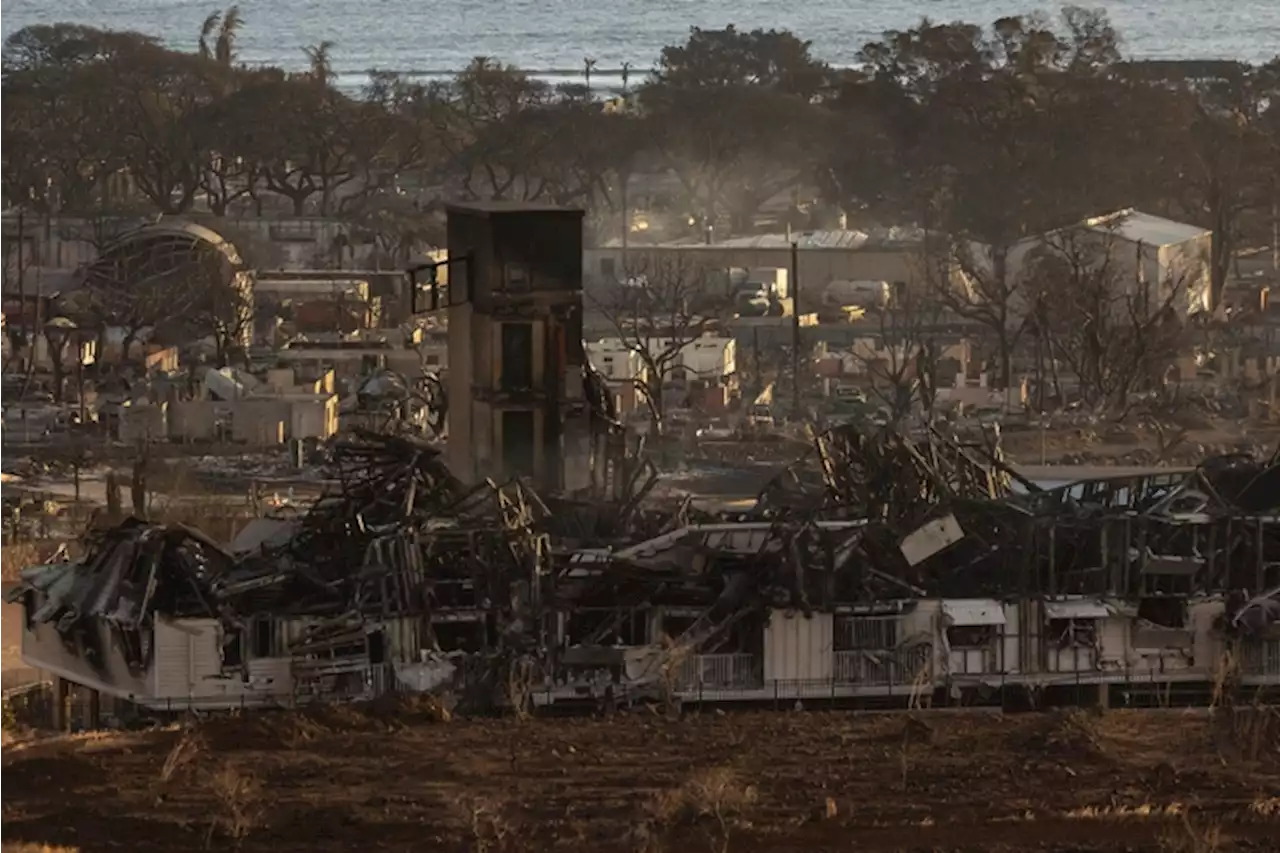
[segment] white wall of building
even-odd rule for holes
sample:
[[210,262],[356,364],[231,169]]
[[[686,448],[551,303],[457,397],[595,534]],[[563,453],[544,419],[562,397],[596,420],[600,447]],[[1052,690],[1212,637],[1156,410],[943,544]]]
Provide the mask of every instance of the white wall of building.
[[[672,360],[670,370],[673,374],[683,371],[687,379],[699,378],[712,380],[736,373],[736,342],[734,338],[705,336],[683,345],[678,357]],[[583,344],[593,367],[609,379],[632,380],[643,377],[645,359],[620,338],[605,338]],[[672,338],[654,338],[644,342],[654,358],[660,357],[671,345]]]
[[765,681],[830,680],[833,673],[834,651],[833,616],[829,613],[814,613],[807,616],[799,611],[772,610],[764,632],[763,669]]
[[[1015,282],[1027,275],[1033,260],[1041,254],[1084,257],[1092,252],[1100,259],[1109,256],[1108,263],[1116,271],[1116,312],[1129,310],[1123,299],[1142,300],[1154,309],[1168,301],[1172,290],[1178,291],[1173,304],[1182,314],[1197,313],[1208,308],[1210,277],[1208,263],[1213,233],[1197,227],[1136,211],[1123,211],[1107,216],[1095,217],[1071,227],[1027,238],[1009,248],[1005,257],[1007,282]],[[972,242],[967,251],[966,264],[977,277],[990,276],[996,261],[992,247]],[[1028,310],[1026,298],[1032,288],[1023,286],[1017,289],[1010,303],[1016,315]],[[961,286],[969,285],[970,298],[976,301],[981,298],[979,287],[971,276],[960,274],[957,279]]]

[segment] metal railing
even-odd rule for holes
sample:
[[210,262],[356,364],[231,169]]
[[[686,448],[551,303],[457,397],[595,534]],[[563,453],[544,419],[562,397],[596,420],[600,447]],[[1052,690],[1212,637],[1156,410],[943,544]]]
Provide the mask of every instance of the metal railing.
[[[940,685],[932,682],[868,685],[839,681],[835,678],[757,680],[754,684],[718,685],[707,682],[689,684],[678,689],[681,701],[692,706],[747,702],[783,710],[793,709],[797,701],[812,710],[830,707],[905,707],[915,701],[929,706]],[[1101,690],[1108,690],[1112,708],[1154,708],[1207,707],[1212,701],[1212,685],[1205,682],[1171,682],[1158,670],[1129,671],[1104,684],[1088,680],[1085,673],[1051,685],[1060,692],[1053,704],[1084,705],[1097,703]],[[243,696],[217,704],[193,698],[177,697],[148,703],[150,712],[181,713],[190,709],[209,714],[238,708],[289,709],[313,704],[357,700],[368,697],[287,695],[256,702]],[[978,704],[1000,708],[1003,696],[1020,696],[1025,681],[1017,676],[997,676],[988,684],[990,690]],[[542,685],[534,689],[535,707],[555,706],[557,701],[572,698],[558,693],[555,685]],[[1274,692],[1262,697],[1248,691],[1249,701],[1275,702],[1280,695]]]
[[[939,681],[870,685],[841,682],[833,679],[782,679],[765,681],[754,687],[719,687],[703,684],[682,692],[681,700],[694,706],[746,702],[784,710],[794,708],[798,702],[808,709],[840,707],[903,708],[914,705],[933,706],[944,684]],[[1091,680],[1088,673],[1079,672],[1062,680],[1038,686],[1053,689],[1052,705],[1094,705],[1105,695],[1110,706],[1119,709],[1208,707],[1213,701],[1212,684],[1207,681],[1173,681],[1166,673],[1153,669],[1125,671],[1104,682]],[[1028,689],[1036,686],[1025,677],[1016,675],[996,675],[985,682],[980,694],[965,700],[961,704],[1000,708],[1007,704],[1027,710]],[[1248,688],[1245,695],[1252,701],[1273,703],[1280,698],[1280,688],[1261,694]]]
[[912,684],[922,680],[930,684],[932,680],[931,647],[923,645],[909,648],[893,649],[859,649],[834,652],[834,680],[839,683],[870,686]]
[[742,653],[716,654],[694,655],[682,662],[676,674],[675,682],[677,690],[689,690],[699,686],[717,688],[750,688],[760,686],[763,681],[761,664],[758,656]]
[[1280,676],[1280,638],[1275,639],[1255,640],[1240,643],[1240,672],[1244,675],[1267,676]]

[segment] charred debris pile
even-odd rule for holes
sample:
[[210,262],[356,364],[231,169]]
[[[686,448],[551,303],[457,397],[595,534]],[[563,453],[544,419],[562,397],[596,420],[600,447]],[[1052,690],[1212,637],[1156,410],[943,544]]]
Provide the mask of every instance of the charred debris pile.
[[52,623],[67,642],[91,653],[107,625],[141,667],[155,618],[204,617],[241,632],[256,617],[307,617],[315,623],[298,648],[342,637],[366,624],[412,616],[423,625],[422,647],[442,647],[438,633],[459,620],[480,625],[478,644],[554,659],[557,645],[599,643],[616,634],[632,613],[649,606],[678,606],[700,613],[672,642],[677,648],[705,648],[749,613],[770,606],[808,610],[887,599],[926,597],[1233,594],[1243,599],[1280,586],[1280,469],[1275,458],[1217,457],[1193,469],[1106,478],[1046,489],[1021,477],[1002,460],[996,434],[969,443],[935,430],[915,437],[886,429],[865,432],[845,426],[814,436],[812,450],[770,483],[750,512],[718,516],[695,510],[689,500],[658,509],[647,499],[658,477],[647,461],[631,459],[622,501],[539,494],[525,482],[463,484],[450,474],[436,449],[412,437],[359,433],[333,446],[333,489],[299,517],[256,520],[227,548],[188,528],[131,521],[90,536],[82,561],[29,568],[13,597],[27,596],[31,623]]

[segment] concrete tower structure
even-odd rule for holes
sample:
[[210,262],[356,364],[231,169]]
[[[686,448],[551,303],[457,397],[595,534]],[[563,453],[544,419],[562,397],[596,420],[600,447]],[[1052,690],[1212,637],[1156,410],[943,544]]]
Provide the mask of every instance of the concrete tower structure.
[[592,418],[584,397],[582,327],[582,210],[509,202],[485,202],[447,207],[449,282],[447,301],[449,361],[448,380],[448,465],[463,481],[529,476],[540,490],[575,491],[593,485]]

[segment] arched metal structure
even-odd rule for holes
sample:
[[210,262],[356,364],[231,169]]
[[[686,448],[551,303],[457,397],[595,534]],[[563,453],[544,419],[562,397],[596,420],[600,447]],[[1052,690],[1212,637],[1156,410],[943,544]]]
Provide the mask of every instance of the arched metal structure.
[[194,222],[175,220],[154,223],[126,232],[104,248],[98,258],[86,268],[85,297],[94,307],[94,313],[108,323],[135,329],[146,327],[164,327],[174,329],[173,339],[182,340],[193,331],[197,337],[212,336],[222,362],[232,350],[249,345],[252,339],[253,298],[252,275],[234,244],[212,229]]
[[132,282],[141,284],[156,276],[170,276],[179,271],[188,272],[192,263],[204,264],[216,262],[222,266],[228,282],[246,267],[235,245],[212,229],[193,222],[163,221],[128,231],[106,246],[88,269],[90,282],[128,284]]

